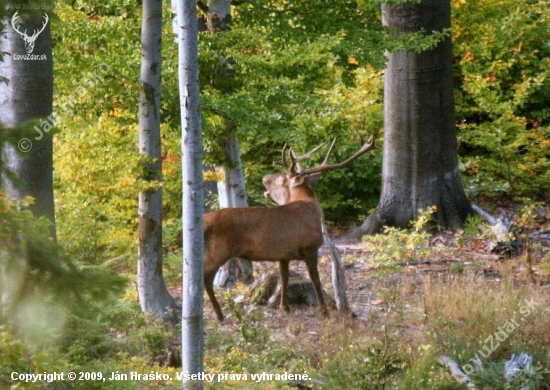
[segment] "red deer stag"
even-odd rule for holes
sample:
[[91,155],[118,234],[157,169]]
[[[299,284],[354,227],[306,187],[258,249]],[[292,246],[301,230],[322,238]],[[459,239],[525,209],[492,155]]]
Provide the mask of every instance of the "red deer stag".
[[335,164],[328,164],[328,159],[333,149],[335,141],[331,146],[322,164],[314,168],[304,169],[299,162],[310,157],[321,145],[305,155],[297,157],[290,148],[289,155],[292,163],[287,162],[287,146],[282,149],[282,164],[287,170],[286,174],[267,175],[263,179],[263,183],[267,190],[265,194],[280,206],[271,208],[261,207],[229,208],[205,214],[204,219],[205,261],[205,288],[219,321],[223,320],[223,315],[214,293],[213,284],[216,271],[231,258],[239,258],[254,261],[278,261],[282,283],[280,308],[289,312],[289,307],[286,295],[290,260],[305,260],[309,275],[314,287],[319,306],[319,312],[324,316],[328,316],[318,272],[318,250],[323,243],[321,227],[323,213],[320,205],[309,185],[309,181],[328,170],[344,167],[374,147],[374,141],[372,137],[361,149],[345,161]]

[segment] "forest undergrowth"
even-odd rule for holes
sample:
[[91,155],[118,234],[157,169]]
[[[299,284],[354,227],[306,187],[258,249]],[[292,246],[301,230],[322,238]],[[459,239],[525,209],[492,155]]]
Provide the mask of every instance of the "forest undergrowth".
[[[388,389],[461,389],[465,387],[438,360],[443,354],[456,362],[479,389],[550,389],[550,223],[548,207],[536,203],[517,209],[503,243],[498,241],[493,227],[478,218],[471,218],[462,232],[428,232],[425,228],[431,219],[429,209],[407,229],[395,229],[360,242],[337,239],[346,272],[348,298],[355,318],[331,310],[329,319],[318,318],[315,307],[291,304],[291,313],[283,313],[274,308],[249,303],[249,288],[244,285],[218,293],[227,319],[221,325],[217,322],[209,301],[205,299],[205,342],[204,373],[213,377],[205,386],[212,389],[240,388],[275,389],[311,388]],[[66,380],[51,382],[43,381],[24,383],[11,380],[12,373],[89,372],[106,381],[85,381],[86,389],[115,389],[180,388],[179,330],[142,314],[138,304],[134,277],[129,271],[123,295],[111,292],[110,298],[97,299],[94,294],[82,295],[76,308],[57,307],[55,325],[34,329],[8,322],[0,327],[0,385],[7,388],[44,389],[82,388],[83,383]],[[181,294],[181,254],[174,253],[165,260],[165,272],[170,290],[177,299]],[[532,358],[532,364],[511,379],[504,377],[505,361],[523,352]],[[330,260],[321,252],[320,271],[324,288],[331,297]],[[157,374],[147,381],[131,380],[131,373]],[[305,277],[307,271],[301,262],[292,262],[291,269]],[[119,374],[117,381],[108,379]]]
[[[465,387],[437,359],[443,355],[455,359],[479,389],[550,389],[550,261],[547,208],[531,206],[520,210],[506,242],[496,242],[492,227],[475,218],[469,221],[464,232],[459,233],[443,232],[431,235],[422,230],[429,219],[429,210],[408,229],[395,229],[385,235],[370,237],[363,243],[341,242],[340,248],[344,253],[349,300],[355,315],[354,320],[333,310],[329,320],[318,319],[314,308],[294,306],[291,315],[281,314],[275,309],[247,306],[245,286],[226,294],[226,308],[231,314],[223,326],[209,320],[206,365],[215,371],[238,372],[307,372],[311,382],[287,382],[287,387],[371,389],[460,389]],[[504,362],[522,353],[530,354],[533,366],[510,379],[504,377]],[[325,256],[320,265],[324,288],[330,286],[330,262]],[[251,383],[234,382],[218,384],[212,388],[250,388]],[[283,384],[255,383],[256,388],[286,388]],[[296,269],[306,274],[304,268],[297,264]],[[206,318],[215,319],[211,312]]]

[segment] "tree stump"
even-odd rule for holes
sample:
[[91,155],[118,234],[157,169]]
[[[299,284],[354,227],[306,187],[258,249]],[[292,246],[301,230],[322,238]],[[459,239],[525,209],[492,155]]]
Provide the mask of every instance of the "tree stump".
[[[276,307],[280,304],[281,290],[280,276],[278,270],[273,269],[264,273],[251,284],[249,288],[250,303],[258,305],[266,305],[269,307]],[[289,305],[305,304],[309,306],[318,306],[316,295],[312,282],[308,279],[304,279],[301,275],[291,270],[289,273],[289,279],[287,295]],[[334,302],[323,290],[323,294],[329,307],[334,307]]]

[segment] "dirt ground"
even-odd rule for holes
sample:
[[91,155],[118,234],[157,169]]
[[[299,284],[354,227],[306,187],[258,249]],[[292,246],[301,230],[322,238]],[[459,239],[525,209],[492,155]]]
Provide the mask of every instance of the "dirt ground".
[[[457,245],[457,235],[451,232],[444,232],[431,237],[429,241],[430,254],[425,260],[411,263],[397,263],[393,270],[384,270],[371,263],[371,254],[362,242],[339,239],[335,240],[345,270],[347,298],[354,315],[354,327],[369,327],[370,316],[382,314],[389,309],[387,303],[387,294],[394,290],[405,307],[408,300],[418,302],[419,294],[422,294],[422,285],[427,278],[444,279],[456,272],[472,271],[483,278],[489,283],[499,281],[502,266],[509,262],[521,262],[522,248],[515,248],[515,257],[511,258],[509,248],[500,252],[497,247],[496,252],[489,249],[490,243],[484,239],[471,239]],[[233,297],[248,309],[253,306],[262,310],[264,321],[272,332],[282,339],[295,338],[297,333],[313,342],[326,324],[317,315],[317,308],[303,304],[291,304],[290,313],[284,313],[276,307],[249,305],[246,290],[242,285],[239,290],[245,292]],[[334,294],[331,283],[331,264],[327,250],[324,246],[320,251],[319,271],[323,287],[331,300]],[[550,222],[546,221],[538,230],[537,244],[543,248],[550,248]],[[297,273],[305,280],[310,281],[305,266],[302,261],[292,261],[289,268]],[[230,331],[236,326],[235,321],[225,308],[226,320],[220,325],[220,329]],[[205,318],[207,322],[216,320],[211,304],[205,294]],[[266,268],[276,271],[278,267],[273,263],[255,263],[255,270],[262,272]],[[532,261],[534,270],[542,261],[549,262],[539,255],[545,251],[539,251]],[[330,312],[330,317],[337,318],[344,316],[333,308]],[[223,301],[221,290],[217,287],[216,294],[219,300]],[[517,271],[518,275],[526,271],[520,266]],[[548,283],[548,275],[544,275],[544,283]]]

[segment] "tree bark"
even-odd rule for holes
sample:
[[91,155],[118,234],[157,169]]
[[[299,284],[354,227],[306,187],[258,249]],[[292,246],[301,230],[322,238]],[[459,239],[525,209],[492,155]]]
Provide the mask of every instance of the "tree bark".
[[[418,216],[418,210],[433,206],[438,207],[434,217],[441,228],[459,229],[472,210],[463,190],[459,174],[454,109],[452,67],[452,44],[449,36],[433,49],[424,51],[418,54],[408,51],[389,53],[384,82],[385,131],[384,138],[382,191],[380,201],[375,211],[362,226],[362,233],[372,234],[380,231],[384,225],[402,227]],[[423,30],[429,33],[450,27],[450,0],[424,0],[419,4],[398,5],[386,4],[382,5],[383,23],[397,34],[404,34]]]
[[[3,55],[3,62],[0,62],[0,126],[4,127],[8,137],[14,142],[2,144],[2,186],[8,196],[19,200],[31,195],[34,199],[34,204],[29,207],[36,217],[46,217],[52,222],[51,233],[55,240],[55,215],[53,191],[53,150],[51,129],[55,126],[55,118],[52,113],[53,93],[53,65],[51,35],[49,17],[43,10],[29,11],[18,11],[17,20],[20,31],[39,31],[45,25],[44,29],[35,39],[31,57],[23,58],[29,52],[22,37],[10,23],[15,11],[6,14],[2,21],[3,31],[0,37],[0,51]],[[36,120],[36,125],[32,126],[27,121]],[[11,174],[5,173],[6,168]]]
[[[195,0],[178,0],[177,5],[177,15],[179,50],[179,85],[182,126],[183,218],[183,271],[182,334],[182,372],[193,375],[203,373],[203,307],[204,273],[203,201],[204,189],[202,175],[202,138],[200,108],[198,62],[198,24]],[[189,381],[184,378],[184,388],[203,389],[203,381]]]
[[142,42],[140,83],[141,87],[139,111],[139,150],[144,159],[142,179],[152,184],[158,183],[158,188],[148,188],[139,192],[139,232],[137,282],[138,293],[141,307],[144,313],[152,313],[158,317],[173,320],[177,319],[177,305],[165,286],[162,269],[162,190],[160,186],[162,179],[162,168],[160,126],[161,67],[162,4],[162,0],[143,0],[143,9],[141,37]]
[[225,153],[234,164],[232,168],[228,169],[224,167],[217,168],[224,173],[225,180],[218,183],[219,202],[221,208],[234,207],[245,207],[248,205],[247,200],[247,196],[245,186],[245,179],[243,174],[238,141],[234,133],[230,132],[227,136]]
[[329,256],[331,261],[331,278],[334,291],[335,300],[337,309],[342,313],[354,315],[347,299],[346,286],[345,271],[343,267],[340,254],[335,245],[330,237],[326,223],[322,219],[322,228],[324,243],[329,252]]
[[231,15],[230,0],[208,0],[207,5],[208,10],[207,21],[207,28],[210,33],[214,33],[217,31],[223,31],[228,30],[232,20]]
[[[244,207],[248,206],[245,179],[240,157],[240,152],[238,140],[234,132],[235,123],[230,123],[227,128],[225,150],[227,159],[230,161],[231,167],[218,167],[217,170],[223,173],[224,180],[218,183],[218,192],[220,208],[234,207]],[[237,280],[247,283],[251,281],[253,277],[253,263],[247,260],[236,259],[232,259],[221,267],[216,276],[214,283],[218,287],[228,287],[235,284]],[[229,30],[232,18],[231,17],[230,0],[208,0],[207,7],[207,26],[209,33],[214,34]],[[231,62],[231,59],[224,59],[222,67]]]
[[[236,207],[244,207],[248,206],[244,175],[241,162],[238,140],[233,132],[229,132],[226,141],[226,154],[229,159],[234,165],[232,168],[220,167],[216,168],[224,174],[224,180],[218,183],[218,191],[220,208]],[[253,267],[251,261],[239,259],[232,259],[221,267],[217,274],[214,282],[217,287],[227,287],[235,285],[236,281],[250,282],[253,277]]]

